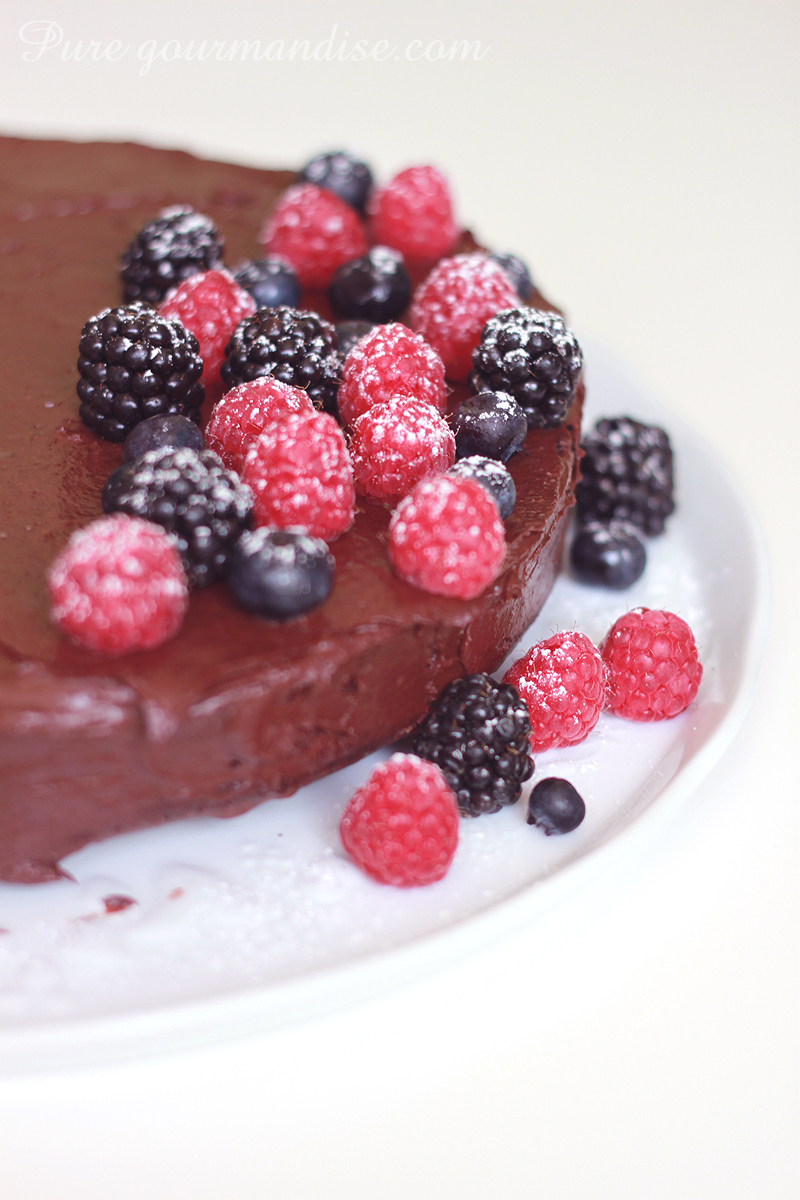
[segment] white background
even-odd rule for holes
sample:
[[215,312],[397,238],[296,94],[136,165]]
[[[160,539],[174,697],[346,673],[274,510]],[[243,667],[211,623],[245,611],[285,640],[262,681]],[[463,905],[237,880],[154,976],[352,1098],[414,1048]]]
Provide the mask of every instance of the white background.
[[[278,1197],[597,1200],[793,1200],[800,1192],[798,1161],[797,649],[798,5],[772,2],[657,2],[403,3],[390,11],[373,4],[177,3],[36,3],[4,4],[0,28],[2,128],[19,134],[132,138],[260,165],[297,166],[319,150],[346,145],[364,154],[381,178],[410,163],[434,161],[451,176],[461,216],[488,245],[520,252],[576,329],[610,346],[711,442],[739,479],[763,526],[774,572],[773,633],[752,712],[733,748],[682,815],[647,852],[599,876],[533,927],[464,963],[393,994],[283,1031],[182,1055],[105,1068],[0,1081],[0,1198],[8,1200],[60,1197],[191,1200]],[[323,61],[164,61],[200,41],[307,41]],[[29,21],[57,21],[64,41],[40,56],[17,33]],[[480,43],[480,61],[410,61],[461,39]],[[102,50],[121,42],[116,62],[61,57],[94,39]],[[358,62],[343,56],[359,39],[388,58]],[[148,70],[136,54],[165,49]]]

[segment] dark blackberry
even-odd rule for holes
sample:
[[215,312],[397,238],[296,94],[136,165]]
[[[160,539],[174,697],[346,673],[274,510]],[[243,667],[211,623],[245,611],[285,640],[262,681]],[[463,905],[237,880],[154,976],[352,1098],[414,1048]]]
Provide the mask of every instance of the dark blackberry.
[[498,253],[489,255],[495,261],[505,270],[510,277],[520,299],[526,303],[531,297],[535,289],[527,266],[518,256],[508,253]]
[[448,471],[447,475],[472,479],[483,487],[497,503],[501,519],[506,520],[511,514],[516,504],[516,487],[508,469],[499,460],[477,455],[458,460]]
[[674,511],[673,486],[673,454],[668,436],[661,428],[644,424],[627,417],[600,420],[583,441],[582,477],[575,490],[578,514],[584,523],[593,519],[605,523],[613,519],[631,522],[650,535],[662,533],[666,518]]
[[301,171],[299,177],[300,181],[311,183],[335,193],[341,199],[363,213],[369,193],[373,183],[373,177],[367,164],[345,151],[324,152],[314,157]]
[[276,530],[263,527],[241,535],[232,557],[228,575],[228,582],[238,600],[245,608],[267,618],[281,620],[301,615],[324,602],[333,588],[335,564],[325,542],[301,529]]
[[593,521],[577,528],[570,547],[570,563],[573,575],[582,583],[618,590],[627,588],[640,578],[646,566],[646,550],[637,533],[642,533],[640,529],[628,523],[615,521],[604,524]]
[[336,323],[335,328],[337,336],[339,352],[344,360],[354,344],[372,330],[376,326],[373,322],[358,320],[344,320]]
[[558,314],[532,309],[503,310],[486,323],[478,346],[473,354],[473,386],[475,391],[491,390],[511,393],[525,412],[530,428],[552,428],[564,423],[582,367],[582,353],[577,340]]
[[534,765],[529,753],[531,724],[527,708],[514,687],[497,683],[485,674],[474,674],[451,682],[442,692],[413,736],[411,749],[419,756],[439,765],[457,797],[459,807],[464,814],[474,816],[495,811],[518,800],[522,783],[533,774]]
[[78,370],[81,377],[77,385],[82,420],[105,440],[121,442],[135,425],[152,416],[181,414],[198,423],[205,392],[201,379],[203,367],[196,338],[177,320],[163,317],[147,305],[139,302],[109,309],[89,319],[83,327],[79,348]]
[[141,458],[118,467],[105,483],[102,499],[104,512],[121,512],[157,523],[173,535],[192,586],[205,586],[225,573],[238,537],[248,522],[252,505],[252,494],[235,473],[226,469],[217,455],[209,450],[198,452],[188,448],[151,450]]
[[126,438],[122,448],[122,462],[133,462],[145,453],[154,449],[188,447],[197,451],[205,449],[205,439],[197,424],[180,414],[169,414],[149,418],[136,425]]
[[271,376],[282,382],[304,389],[316,407],[336,412],[336,394],[341,377],[342,359],[338,351],[336,333],[333,326],[313,312],[301,311],[284,306],[258,310],[253,316],[241,320],[228,344],[221,370],[222,377],[228,389],[263,376]]
[[573,785],[563,779],[552,777],[540,781],[533,789],[529,798],[527,822],[538,826],[547,835],[570,833],[580,825],[585,816],[585,803]]
[[252,296],[258,308],[264,308],[280,306],[296,307],[300,300],[301,288],[296,274],[290,265],[280,258],[268,258],[260,260],[246,260],[239,264],[234,273],[235,281]]
[[377,323],[390,322],[404,311],[411,297],[411,282],[400,253],[387,247],[374,246],[367,254],[343,264],[336,271],[330,284],[329,295],[332,307],[338,317],[365,320]]
[[526,416],[516,400],[508,393],[483,391],[464,400],[457,408],[451,425],[455,436],[457,459],[478,455],[496,459],[504,464],[523,447],[528,429]]
[[216,225],[209,217],[194,211],[191,207],[183,205],[164,209],[156,219],[145,224],[121,256],[120,267],[124,302],[141,300],[156,306],[170,290],[186,278],[217,266],[221,261],[224,242]]

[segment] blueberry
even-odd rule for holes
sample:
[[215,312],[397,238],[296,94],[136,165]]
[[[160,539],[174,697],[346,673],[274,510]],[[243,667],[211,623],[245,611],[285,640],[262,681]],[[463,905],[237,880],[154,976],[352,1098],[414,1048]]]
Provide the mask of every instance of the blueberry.
[[334,151],[318,154],[300,172],[299,179],[335,193],[341,199],[362,213],[373,181],[371,172],[367,164],[346,151]]
[[504,463],[522,448],[527,434],[528,427],[526,415],[514,398],[507,393],[484,391],[468,398],[459,405],[454,417],[453,426],[456,442],[456,455],[458,459],[478,455],[496,459]]
[[502,519],[506,520],[514,509],[516,498],[516,487],[508,469],[496,459],[475,455],[458,461],[447,473],[460,478],[469,478],[480,484],[490,494],[497,504]]
[[239,264],[234,273],[234,277],[239,285],[251,294],[259,308],[267,308],[281,306],[295,308],[299,305],[301,291],[297,276],[290,266],[278,257],[259,260],[246,260]]
[[606,524],[592,522],[578,527],[570,549],[570,562],[573,575],[582,583],[620,590],[628,587],[641,577],[646,565],[646,551],[635,527],[625,522],[613,521]]
[[330,595],[334,580],[334,562],[325,542],[298,528],[281,530],[260,528],[252,532],[244,532],[239,539],[229,570],[228,581],[238,600],[245,608],[267,618],[280,620],[303,614],[322,603]]
[[338,342],[338,348],[343,358],[345,358],[355,343],[376,327],[373,322],[360,320],[346,320],[338,322],[335,326]]
[[585,817],[585,804],[577,790],[567,780],[551,777],[541,781],[533,788],[529,800],[527,822],[538,826],[547,835],[568,833],[578,827]]
[[369,320],[376,323],[390,322],[407,308],[411,294],[411,283],[401,255],[396,251],[382,246],[375,246],[365,255],[344,264],[334,274],[329,291],[331,304],[335,313],[342,318]]
[[205,448],[204,437],[197,425],[191,419],[179,414],[166,414],[152,417],[142,421],[133,427],[122,447],[122,463],[132,462],[150,450],[165,448],[176,449],[186,447],[199,451]]
[[532,295],[535,289],[528,269],[525,263],[517,256],[510,254],[493,254],[489,257],[502,267],[510,277],[520,299],[527,302]]

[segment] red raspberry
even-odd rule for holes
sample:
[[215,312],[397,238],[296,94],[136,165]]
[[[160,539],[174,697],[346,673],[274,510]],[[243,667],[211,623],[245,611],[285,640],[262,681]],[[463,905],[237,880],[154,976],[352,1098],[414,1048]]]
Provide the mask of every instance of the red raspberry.
[[84,647],[113,655],[155,647],[178,633],[188,606],[188,584],[174,541],[161,527],[138,518],[117,514],[99,519],[74,534],[48,570],[47,578],[52,601],[51,618]]
[[198,339],[200,356],[204,365],[203,378],[206,384],[220,382],[220,366],[223,360],[225,348],[240,319],[252,315],[256,309],[255,301],[249,293],[239,286],[228,272],[220,269],[207,271],[190,277],[168,293],[158,310],[164,316],[176,319]]
[[342,420],[350,425],[373,405],[397,395],[411,396],[427,402],[440,412],[445,412],[447,397],[444,366],[437,352],[420,337],[402,324],[394,323],[386,325],[378,325],[356,343],[345,360],[343,379],[337,394],[337,406]]
[[306,392],[301,389],[281,382],[269,375],[240,385],[227,392],[215,406],[205,432],[206,446],[221,456],[226,467],[241,474],[247,452],[251,445],[271,421],[290,412],[313,413],[314,407]]
[[452,201],[447,182],[440,172],[432,166],[417,166],[401,171],[385,187],[374,192],[369,203],[370,227],[374,243],[397,249],[409,259],[437,259],[451,251],[459,235],[459,229],[454,219]]
[[298,412],[279,416],[268,425],[247,452],[242,478],[255,494],[253,512],[256,525],[276,528],[303,527],[312,535],[330,541],[346,531],[353,522],[355,498],[352,467],[342,432],[332,416],[314,411],[310,414]]
[[260,239],[269,255],[283,258],[292,266],[302,286],[312,288],[327,288],[338,266],[366,254],[368,246],[364,228],[355,210],[333,193],[308,183],[291,186],[283,195],[262,230]]
[[380,882],[403,887],[428,884],[442,878],[450,866],[458,843],[459,819],[456,799],[439,767],[412,754],[397,753],[377,767],[366,784],[353,795],[343,814],[339,830],[344,848],[364,871]]
[[603,644],[602,652],[609,674],[607,705],[617,715],[641,721],[660,720],[678,715],[695,699],[703,672],[692,631],[685,621],[670,612],[640,608],[626,613],[613,625]]
[[438,352],[444,362],[447,377],[455,381],[466,379],[472,369],[472,352],[478,346],[485,323],[500,311],[519,307],[519,298],[507,274],[499,264],[483,253],[470,253],[443,260],[433,270],[417,291],[410,311],[410,323]]
[[389,528],[389,556],[398,574],[407,582],[428,592],[455,598],[471,599],[477,596],[497,577],[505,555],[505,530],[496,505],[485,490],[473,480],[451,476],[439,476],[420,482],[400,503],[393,514]]
[[597,647],[582,633],[566,631],[536,644],[507,671],[503,682],[514,686],[527,704],[531,720],[531,747],[533,753],[576,744],[584,740],[596,724],[605,701],[606,669]]
[[455,461],[455,439],[452,430],[431,405],[411,397],[397,396],[375,405],[357,419],[354,425],[350,445],[357,494],[382,502],[393,503],[404,497],[422,478],[447,471]]

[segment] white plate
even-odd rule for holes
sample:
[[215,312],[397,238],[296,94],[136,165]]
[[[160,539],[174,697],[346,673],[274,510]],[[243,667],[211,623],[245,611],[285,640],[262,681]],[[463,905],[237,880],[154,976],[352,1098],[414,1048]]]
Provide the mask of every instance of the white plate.
[[[619,614],[636,605],[671,609],[689,621],[697,636],[705,671],[698,699],[688,712],[669,722],[643,725],[604,715],[590,737],[576,749],[539,755],[535,780],[554,773],[575,781],[587,804],[586,821],[571,835],[547,838],[525,822],[525,801],[494,816],[461,823],[461,842],[446,879],[425,889],[398,890],[375,884],[354,867],[341,850],[337,830],[342,807],[380,756],[373,756],[282,801],[271,801],[234,820],[194,819],[110,840],[74,854],[64,864],[77,880],[31,887],[0,884],[0,990],[0,1069],[19,1070],[94,1061],[236,1035],[313,1015],[370,995],[475,950],[538,915],[617,853],[635,853],[675,812],[730,742],[747,709],[766,632],[768,605],[767,572],[761,538],[737,490],[708,447],[657,402],[607,352],[591,345],[587,351],[588,418],[628,414],[666,426],[676,451],[679,507],[665,535],[648,543],[648,566],[643,579],[622,594],[586,588],[563,576],[515,654],[558,628],[577,627],[598,642]],[[108,915],[102,899],[112,894],[133,897],[137,904]]]

